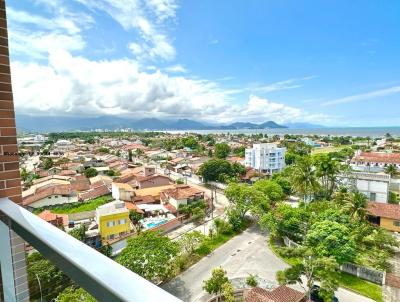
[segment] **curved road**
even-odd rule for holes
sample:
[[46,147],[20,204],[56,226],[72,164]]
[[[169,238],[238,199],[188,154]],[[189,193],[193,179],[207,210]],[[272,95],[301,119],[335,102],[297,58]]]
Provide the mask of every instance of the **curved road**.
[[[257,226],[253,226],[241,234],[235,237],[217,249],[210,255],[204,258],[174,279],[161,286],[166,290],[184,301],[191,302],[207,301],[207,297],[202,288],[202,282],[210,277],[212,269],[221,265],[226,270],[229,278],[246,277],[249,273],[254,274],[268,281],[275,283],[276,272],[289,266],[275,255],[270,249],[267,244],[268,236],[260,231]],[[341,288],[335,293],[341,302],[372,302],[374,301]],[[294,288],[301,290],[300,286]]]

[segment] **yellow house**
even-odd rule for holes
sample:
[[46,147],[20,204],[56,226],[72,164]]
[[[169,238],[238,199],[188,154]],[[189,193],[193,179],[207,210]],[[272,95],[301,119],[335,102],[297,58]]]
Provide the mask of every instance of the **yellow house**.
[[130,227],[129,210],[125,206],[125,202],[117,200],[112,202],[105,204],[101,206],[96,209],[96,214],[95,219],[99,227],[99,232],[101,236],[103,244],[108,241],[115,239],[126,234],[130,232]]
[[400,205],[394,204],[390,204],[374,202],[369,202],[367,211],[369,216],[369,220],[374,223],[387,230],[395,232],[400,232]]

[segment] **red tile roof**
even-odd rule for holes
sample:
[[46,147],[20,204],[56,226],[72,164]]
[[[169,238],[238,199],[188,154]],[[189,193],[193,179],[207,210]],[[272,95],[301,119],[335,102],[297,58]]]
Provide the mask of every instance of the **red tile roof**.
[[55,214],[48,210],[45,210],[39,214],[38,213],[38,217],[39,217],[47,222],[52,223],[57,223],[57,220],[62,220],[62,224],[65,226],[66,224],[67,226],[69,221],[68,219],[68,215],[66,214]]
[[124,150],[134,150],[136,149],[145,150],[147,149],[144,145],[138,144],[133,143],[135,144],[126,145],[121,148]]
[[154,197],[150,195],[145,195],[147,196],[134,196],[131,200],[137,204],[146,204],[155,203],[156,201]]
[[90,182],[88,178],[87,179],[85,175],[78,175],[71,181],[71,185],[74,191],[85,191],[90,189]]
[[140,214],[144,214],[144,211],[139,208],[135,203],[129,202],[125,202],[125,206],[129,211],[133,210]]
[[355,162],[355,161],[366,162],[382,163],[393,164],[400,164],[400,153],[394,153],[374,152],[361,152],[360,154],[355,156],[352,161]]
[[369,202],[367,210],[369,214],[370,214],[377,217],[381,217],[393,219],[400,220],[400,205],[394,204],[390,204],[373,202]]
[[304,293],[298,291],[286,286],[280,286],[274,289],[275,290],[270,291],[257,287],[250,290],[244,295],[244,301],[247,302],[300,302],[307,301]]
[[103,181],[99,181],[92,184],[90,190],[83,192],[78,195],[79,200],[83,200],[83,201],[92,199],[109,194],[110,194],[111,191],[110,190],[106,183]]
[[35,202],[48,197],[52,195],[60,195],[67,196],[72,195],[72,190],[70,185],[52,185],[48,186],[44,186],[36,189],[35,193],[27,196],[23,198],[23,205],[29,205]]
[[172,205],[170,203],[166,203],[165,205],[164,203],[164,207],[169,210],[172,214],[176,214],[177,213],[177,209]]
[[161,192],[161,196],[171,197],[178,200],[192,198],[196,196],[197,195],[203,194],[204,196],[204,191],[188,185],[179,185],[174,188],[165,190]]
[[76,171],[72,170],[63,170],[58,173],[58,174],[62,176],[72,176],[76,175]]

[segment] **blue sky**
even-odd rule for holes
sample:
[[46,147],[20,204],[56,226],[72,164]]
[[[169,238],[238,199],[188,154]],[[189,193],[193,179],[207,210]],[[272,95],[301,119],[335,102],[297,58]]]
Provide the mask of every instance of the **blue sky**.
[[135,118],[154,117],[169,119],[188,118],[210,122],[250,121],[257,122],[272,120],[282,123],[307,122],[335,126],[400,126],[400,90],[400,1],[371,1],[227,0],[212,1],[140,0],[7,0],[8,16],[14,90],[17,112],[41,115],[86,115],[95,116],[111,114]]

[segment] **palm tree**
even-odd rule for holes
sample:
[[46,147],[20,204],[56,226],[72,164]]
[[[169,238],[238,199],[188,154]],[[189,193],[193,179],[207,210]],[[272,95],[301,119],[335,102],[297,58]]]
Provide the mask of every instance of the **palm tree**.
[[303,197],[304,201],[311,200],[314,194],[317,190],[319,186],[316,176],[315,168],[314,167],[310,156],[305,156],[300,158],[299,158],[293,166],[293,168],[291,176],[291,180],[293,189]]
[[351,218],[355,219],[362,220],[365,218],[366,214],[366,210],[368,203],[367,197],[363,194],[359,192],[349,193],[344,199],[344,202],[343,209],[349,213]]
[[384,172],[392,177],[396,176],[398,173],[397,167],[393,164],[388,165],[385,169]]
[[341,166],[339,165],[338,161],[329,157],[329,156],[325,154],[320,156],[315,160],[316,172],[317,177],[319,177],[322,186],[323,192],[325,198],[330,199],[332,195],[336,185],[337,181],[337,177],[341,170]]

